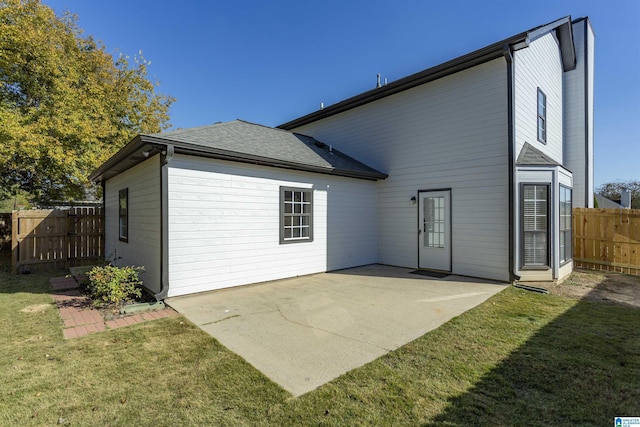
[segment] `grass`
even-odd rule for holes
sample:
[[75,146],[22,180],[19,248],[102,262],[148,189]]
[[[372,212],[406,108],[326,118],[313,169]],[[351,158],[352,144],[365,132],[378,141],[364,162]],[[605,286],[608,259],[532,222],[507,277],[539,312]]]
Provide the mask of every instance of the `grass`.
[[[182,317],[153,321],[72,340],[62,338],[62,323],[49,296],[47,275],[12,276],[0,271],[0,372],[0,425],[56,425],[61,418],[69,425],[102,425],[106,426],[271,425],[610,425],[615,415],[640,415],[640,310],[619,305],[536,294],[509,288],[470,311],[418,339],[299,398],[294,398],[244,361]],[[34,312],[20,312],[23,308],[45,304]]]

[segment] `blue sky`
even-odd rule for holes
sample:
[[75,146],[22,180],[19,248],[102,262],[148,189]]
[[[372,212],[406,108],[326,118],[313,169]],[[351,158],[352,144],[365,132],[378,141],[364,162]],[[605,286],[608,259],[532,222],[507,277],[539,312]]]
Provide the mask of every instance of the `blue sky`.
[[43,0],[58,13],[67,10],[78,15],[80,27],[103,43],[112,54],[123,53],[132,56],[141,51],[151,61],[150,76],[160,82],[159,91],[178,98],[171,110],[171,122],[174,128],[198,126],[238,118],[271,126],[275,126],[318,109],[321,102],[329,105],[374,87],[377,72],[390,82],[537,26],[567,15],[574,17],[590,16],[596,35],[595,105],[595,185],[617,180],[640,179],[640,0],[564,0],[426,1],[274,0],[270,1],[122,0]]

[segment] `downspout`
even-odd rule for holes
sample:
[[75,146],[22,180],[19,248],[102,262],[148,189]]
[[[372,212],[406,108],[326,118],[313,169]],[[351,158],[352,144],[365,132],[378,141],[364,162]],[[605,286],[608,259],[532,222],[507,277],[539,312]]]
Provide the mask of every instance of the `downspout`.
[[106,182],[103,178],[100,183],[101,184],[102,194],[102,205],[103,213],[106,208]]
[[515,129],[514,124],[515,116],[514,93],[515,95],[514,84],[514,67],[512,51],[509,45],[503,46],[503,53],[507,63],[507,107],[508,129],[508,232],[508,236],[509,254],[508,258],[509,270],[509,282],[513,283],[517,282],[520,278],[515,272],[515,238],[516,234],[514,216],[515,209],[514,205],[515,197],[514,186],[515,164]]
[[106,220],[105,222],[106,214],[106,179],[101,179],[100,183],[102,191],[102,204],[103,226],[103,233],[101,237],[102,245],[101,244],[102,254],[102,258],[106,260],[107,256],[104,252],[105,252],[105,246],[106,224]]
[[589,89],[589,48],[588,39],[589,33],[588,28],[589,24],[588,19],[584,19],[584,53],[583,57],[584,63],[584,103],[585,107],[584,111],[585,115],[585,177],[585,202],[584,207],[589,207],[592,202],[593,197],[593,193],[590,193],[590,177],[591,173],[589,151],[590,131],[589,98],[590,94]]
[[169,290],[168,254],[168,175],[169,163],[172,159],[174,155],[174,146],[169,144],[160,152],[160,206],[161,216],[160,220],[161,240],[161,272],[160,291],[153,296],[159,301],[166,298]]

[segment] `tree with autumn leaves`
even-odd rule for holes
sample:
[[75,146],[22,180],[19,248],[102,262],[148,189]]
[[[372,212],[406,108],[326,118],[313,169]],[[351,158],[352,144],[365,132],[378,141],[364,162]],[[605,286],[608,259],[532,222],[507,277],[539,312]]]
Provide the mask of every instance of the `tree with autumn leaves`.
[[139,133],[156,133],[168,128],[169,110],[174,98],[155,92],[158,84],[147,79],[147,69],[150,63],[140,55],[131,59],[123,55],[115,58],[90,36],[85,37],[77,24],[77,17],[68,13],[58,17],[52,9],[37,0],[0,0],[0,200],[14,196],[17,192],[28,193],[36,202],[46,203],[52,200],[81,200],[92,187],[87,177],[96,168]]

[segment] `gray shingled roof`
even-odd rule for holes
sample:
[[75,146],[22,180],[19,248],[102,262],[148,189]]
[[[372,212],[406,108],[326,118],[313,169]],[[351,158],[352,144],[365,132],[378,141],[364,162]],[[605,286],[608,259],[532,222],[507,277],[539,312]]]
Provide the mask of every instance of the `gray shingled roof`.
[[206,126],[176,130],[160,133],[139,135],[90,175],[90,179],[97,182],[106,180],[143,161],[154,150],[165,151],[165,147],[172,146],[175,153],[206,157],[275,167],[335,175],[371,180],[386,179],[386,175],[311,137],[279,129],[272,128],[239,120],[229,122],[219,123]]
[[236,120],[200,127],[176,130],[147,136],[186,145],[192,148],[201,148],[207,151],[226,152],[250,159],[261,159],[274,161],[274,165],[285,164],[291,166],[299,165],[303,170],[309,167],[316,171],[325,169],[327,173],[355,174],[374,179],[386,178],[386,175],[311,137],[240,120]]
[[525,142],[518,156],[516,163],[520,165],[545,165],[556,166],[560,165],[560,164],[539,150],[535,148],[527,142]]

